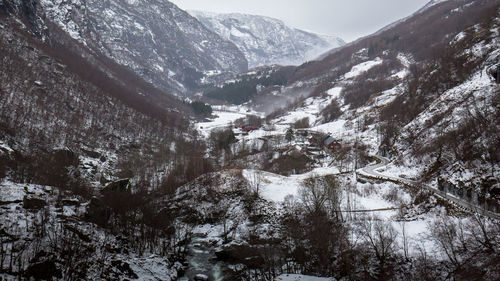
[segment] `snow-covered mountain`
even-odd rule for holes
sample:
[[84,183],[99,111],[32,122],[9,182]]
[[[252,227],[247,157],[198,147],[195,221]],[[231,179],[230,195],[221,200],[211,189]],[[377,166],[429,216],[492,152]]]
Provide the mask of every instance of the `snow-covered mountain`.
[[335,36],[315,34],[287,26],[283,21],[263,16],[234,13],[228,14],[221,14],[196,11],[188,11],[197,18],[210,29],[218,34],[225,39],[230,41],[237,45],[240,49],[245,54],[251,68],[258,66],[275,64],[290,65],[297,65],[309,60],[314,59],[320,54],[328,50],[342,46],[346,43],[343,40]]
[[[108,13],[108,4],[125,19],[100,20],[98,16],[89,17],[89,31],[71,24],[73,12],[56,9],[48,19],[38,0],[0,0],[0,280],[313,280],[499,280],[500,226],[495,218],[500,214],[500,79],[499,0],[448,1],[437,4],[374,35],[359,40],[323,58],[297,67],[275,65],[256,68],[210,87],[208,79],[203,79],[207,90],[220,93],[203,98],[224,98],[238,105],[245,98],[251,100],[238,106],[214,105],[203,118],[190,117],[188,105],[157,89],[137,76],[153,77],[126,64],[148,53],[133,41],[118,25],[134,15],[129,9],[140,1],[105,1],[91,4]],[[89,4],[82,0],[80,7],[70,0],[50,4],[74,3],[77,15]],[[50,22],[60,13],[70,15],[61,23]],[[102,27],[104,39],[95,38]],[[188,53],[178,50],[177,59]],[[131,40],[107,42],[110,38]],[[148,68],[151,62],[137,61]],[[212,71],[213,76],[230,74]]]
[[220,71],[239,72],[247,69],[247,62],[244,56],[234,44],[223,39],[208,29],[196,19],[170,2],[154,0],[140,1],[120,1],[116,0],[104,1],[91,0],[87,1],[76,0],[64,1],[41,0],[40,2],[48,18],[59,26],[77,40],[96,53],[104,55],[120,64],[128,67],[145,79],[161,89],[176,93],[185,93],[186,89],[193,88],[204,71]]
[[[491,73],[497,68],[499,59],[498,2],[486,1],[433,1],[419,12],[372,35],[361,39],[328,55],[320,61],[315,61],[303,66],[288,77],[287,83],[261,90],[253,99],[253,109],[267,111],[288,105],[276,114],[291,123],[306,117],[314,125],[314,129],[330,132],[345,140],[361,140],[369,147],[371,152],[389,155],[398,159],[400,166],[411,169],[415,177],[437,186],[437,178],[446,179],[456,186],[500,199],[500,172],[498,149],[498,95],[500,87]],[[295,98],[300,101],[292,108],[286,103]]]
[[[493,132],[498,129],[497,112],[499,85],[488,73],[497,67],[499,58],[498,47],[498,3],[486,0],[477,2],[433,1],[419,12],[372,35],[361,39],[330,54],[321,60],[308,63],[292,71],[287,71],[281,80],[270,85],[259,80],[260,72],[254,72],[255,79],[248,77],[243,80],[229,80],[230,87],[219,87],[218,93],[231,88],[239,87],[238,94],[259,84],[259,91],[254,91],[247,106],[257,111],[264,111],[274,116],[285,116],[270,122],[275,123],[285,120],[291,124],[307,116],[309,123],[316,125],[314,129],[336,133],[346,141],[360,139],[369,147],[372,153],[380,153],[399,158],[401,166],[413,167],[413,172],[419,173],[417,177],[435,185],[437,178],[445,178],[456,185],[494,197],[500,193],[498,154],[494,148],[499,141]],[[216,95],[211,90],[206,96],[229,100]],[[295,107],[289,105],[292,100],[298,100]]]

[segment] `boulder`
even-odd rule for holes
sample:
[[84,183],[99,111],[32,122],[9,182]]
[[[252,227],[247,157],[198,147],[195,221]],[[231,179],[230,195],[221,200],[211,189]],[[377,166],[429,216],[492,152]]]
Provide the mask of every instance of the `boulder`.
[[31,196],[24,196],[23,201],[23,206],[25,209],[32,210],[39,210],[46,206],[47,204],[45,200]]
[[88,206],[86,211],[85,218],[87,220],[95,223],[100,226],[105,226],[112,212],[110,208],[103,203],[105,202],[103,202],[97,198],[93,197],[95,198],[92,198]]
[[121,179],[107,184],[103,190],[103,192],[126,192],[128,189],[130,179],[126,178],[128,179]]
[[139,278],[136,273],[132,270],[129,264],[120,260],[116,260],[111,262],[112,266],[116,269],[122,274],[119,275],[124,275],[128,277],[133,279],[137,279]]
[[26,276],[30,281],[33,277],[34,280],[51,280],[58,279],[62,278],[62,272],[57,268],[56,261],[53,254],[49,254],[41,251],[31,260],[29,265],[26,271]]

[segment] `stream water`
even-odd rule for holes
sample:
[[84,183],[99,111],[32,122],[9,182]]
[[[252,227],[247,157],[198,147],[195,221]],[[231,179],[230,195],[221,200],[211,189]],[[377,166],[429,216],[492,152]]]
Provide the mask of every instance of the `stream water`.
[[230,280],[226,278],[226,273],[228,270],[227,266],[224,262],[218,261],[215,252],[213,245],[202,236],[204,235],[194,234],[193,238],[188,246],[188,254],[186,258],[188,266],[184,275],[177,280],[182,281],[202,280],[217,281]]

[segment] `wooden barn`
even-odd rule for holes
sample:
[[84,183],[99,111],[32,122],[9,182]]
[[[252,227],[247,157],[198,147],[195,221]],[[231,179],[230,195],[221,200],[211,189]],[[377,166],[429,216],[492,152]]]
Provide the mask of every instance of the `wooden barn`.
[[320,135],[318,136],[313,136],[309,138],[309,142],[311,145],[315,145],[319,147],[325,148],[334,151],[339,149],[342,147],[339,141],[335,140],[334,138],[329,135]]

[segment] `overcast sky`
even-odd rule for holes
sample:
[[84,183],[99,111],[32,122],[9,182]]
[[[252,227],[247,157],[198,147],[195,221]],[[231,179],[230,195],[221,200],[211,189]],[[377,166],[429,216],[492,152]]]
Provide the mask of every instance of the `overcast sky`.
[[416,11],[431,0],[169,0],[185,10],[189,9],[222,13],[235,12],[268,16],[280,19],[294,27],[314,32],[339,36],[348,42],[372,33],[385,26]]

